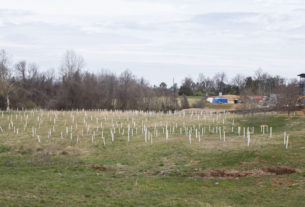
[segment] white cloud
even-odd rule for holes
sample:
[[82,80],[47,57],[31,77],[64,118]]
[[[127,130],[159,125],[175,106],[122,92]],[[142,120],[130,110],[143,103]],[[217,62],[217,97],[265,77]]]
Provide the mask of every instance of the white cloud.
[[[228,72],[238,72],[245,68],[244,74],[251,73],[253,69],[260,67],[272,73],[277,72],[286,76],[293,77],[305,67],[305,60],[302,56],[305,52],[305,2],[301,0],[234,0],[230,1],[220,0],[216,1],[200,0],[117,0],[107,1],[89,0],[85,1],[59,0],[33,0],[23,1],[12,0],[1,3],[0,8],[0,45],[13,54],[16,59],[26,59],[37,62],[45,68],[56,67],[63,52],[67,49],[74,49],[80,52],[86,57],[89,68],[97,70],[105,65],[115,71],[120,71],[126,68],[130,68],[140,75],[144,75],[154,83],[159,81],[159,77],[154,79],[152,67],[168,68],[169,73],[173,72],[173,68],[179,68],[175,76],[180,77],[184,74],[183,69],[194,75],[205,71],[210,75],[214,72],[211,68]],[[168,74],[168,81],[173,80]]]

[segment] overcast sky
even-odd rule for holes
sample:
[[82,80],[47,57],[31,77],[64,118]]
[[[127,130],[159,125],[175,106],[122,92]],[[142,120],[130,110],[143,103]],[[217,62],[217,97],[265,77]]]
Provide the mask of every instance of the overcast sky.
[[127,68],[139,77],[143,77],[153,84],[158,84],[163,80],[170,84],[174,77],[176,82],[180,83],[183,77],[188,76],[196,78],[200,72],[210,77],[217,72],[225,72],[232,78],[237,72],[246,75],[252,75],[259,67],[267,72],[293,78],[298,74],[305,71],[305,0],[150,0],[24,0],[11,0],[0,2],[0,49],[5,49],[11,56],[13,61],[24,60],[37,63],[42,70],[53,68],[57,69],[64,52],[68,49],[72,49],[85,58],[87,70],[95,72],[105,69],[118,74]]

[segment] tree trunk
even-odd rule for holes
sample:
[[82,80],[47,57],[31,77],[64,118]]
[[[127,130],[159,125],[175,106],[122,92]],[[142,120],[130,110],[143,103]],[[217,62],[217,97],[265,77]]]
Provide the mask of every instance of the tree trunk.
[[10,111],[10,104],[9,95],[7,95],[6,98],[7,103],[7,107],[6,110],[9,111]]

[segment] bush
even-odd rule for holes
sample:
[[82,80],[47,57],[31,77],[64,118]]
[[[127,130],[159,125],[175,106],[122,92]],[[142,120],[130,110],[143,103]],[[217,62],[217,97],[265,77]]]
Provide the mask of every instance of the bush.
[[181,107],[182,109],[186,109],[190,107],[189,104],[188,100],[186,96],[187,95],[183,95],[181,102]]
[[37,108],[36,104],[34,102],[30,101],[26,101],[24,104],[24,108],[27,109],[32,109]]

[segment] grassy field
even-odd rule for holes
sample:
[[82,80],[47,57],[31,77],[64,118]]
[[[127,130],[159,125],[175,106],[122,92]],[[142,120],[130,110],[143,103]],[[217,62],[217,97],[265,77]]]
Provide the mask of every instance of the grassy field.
[[[305,117],[296,116],[289,119],[284,115],[274,114],[259,114],[253,117],[228,114],[182,113],[171,114],[130,112],[81,111],[66,112],[44,111],[14,112],[0,114],[0,206],[199,206],[305,206],[305,174],[304,170],[305,160]],[[287,166],[297,171],[292,174],[260,170],[280,166]],[[243,127],[251,130],[251,141],[248,148],[247,137],[243,136]],[[290,139],[287,150],[283,143],[283,134],[285,130]],[[261,124],[268,125],[268,131],[261,132]],[[272,138],[270,138],[270,127],[272,127]],[[242,131],[238,136],[238,126]],[[243,172],[251,172],[246,177]],[[220,126],[222,135],[218,134]],[[223,134],[224,130],[226,134],[225,139]]]
[[[214,109],[219,110],[217,109],[224,110],[228,110],[236,108],[237,105],[231,104],[220,104],[208,103],[204,103],[204,108],[209,109]],[[188,101],[191,108],[194,104],[196,104],[200,101],[201,101],[203,97],[199,96],[187,96]],[[180,96],[178,100],[179,105],[181,105],[182,96]]]
[[[197,102],[201,101],[202,97],[200,96],[187,96],[188,101],[190,106],[192,106],[194,104],[199,103]],[[182,97],[179,98],[182,99]]]

